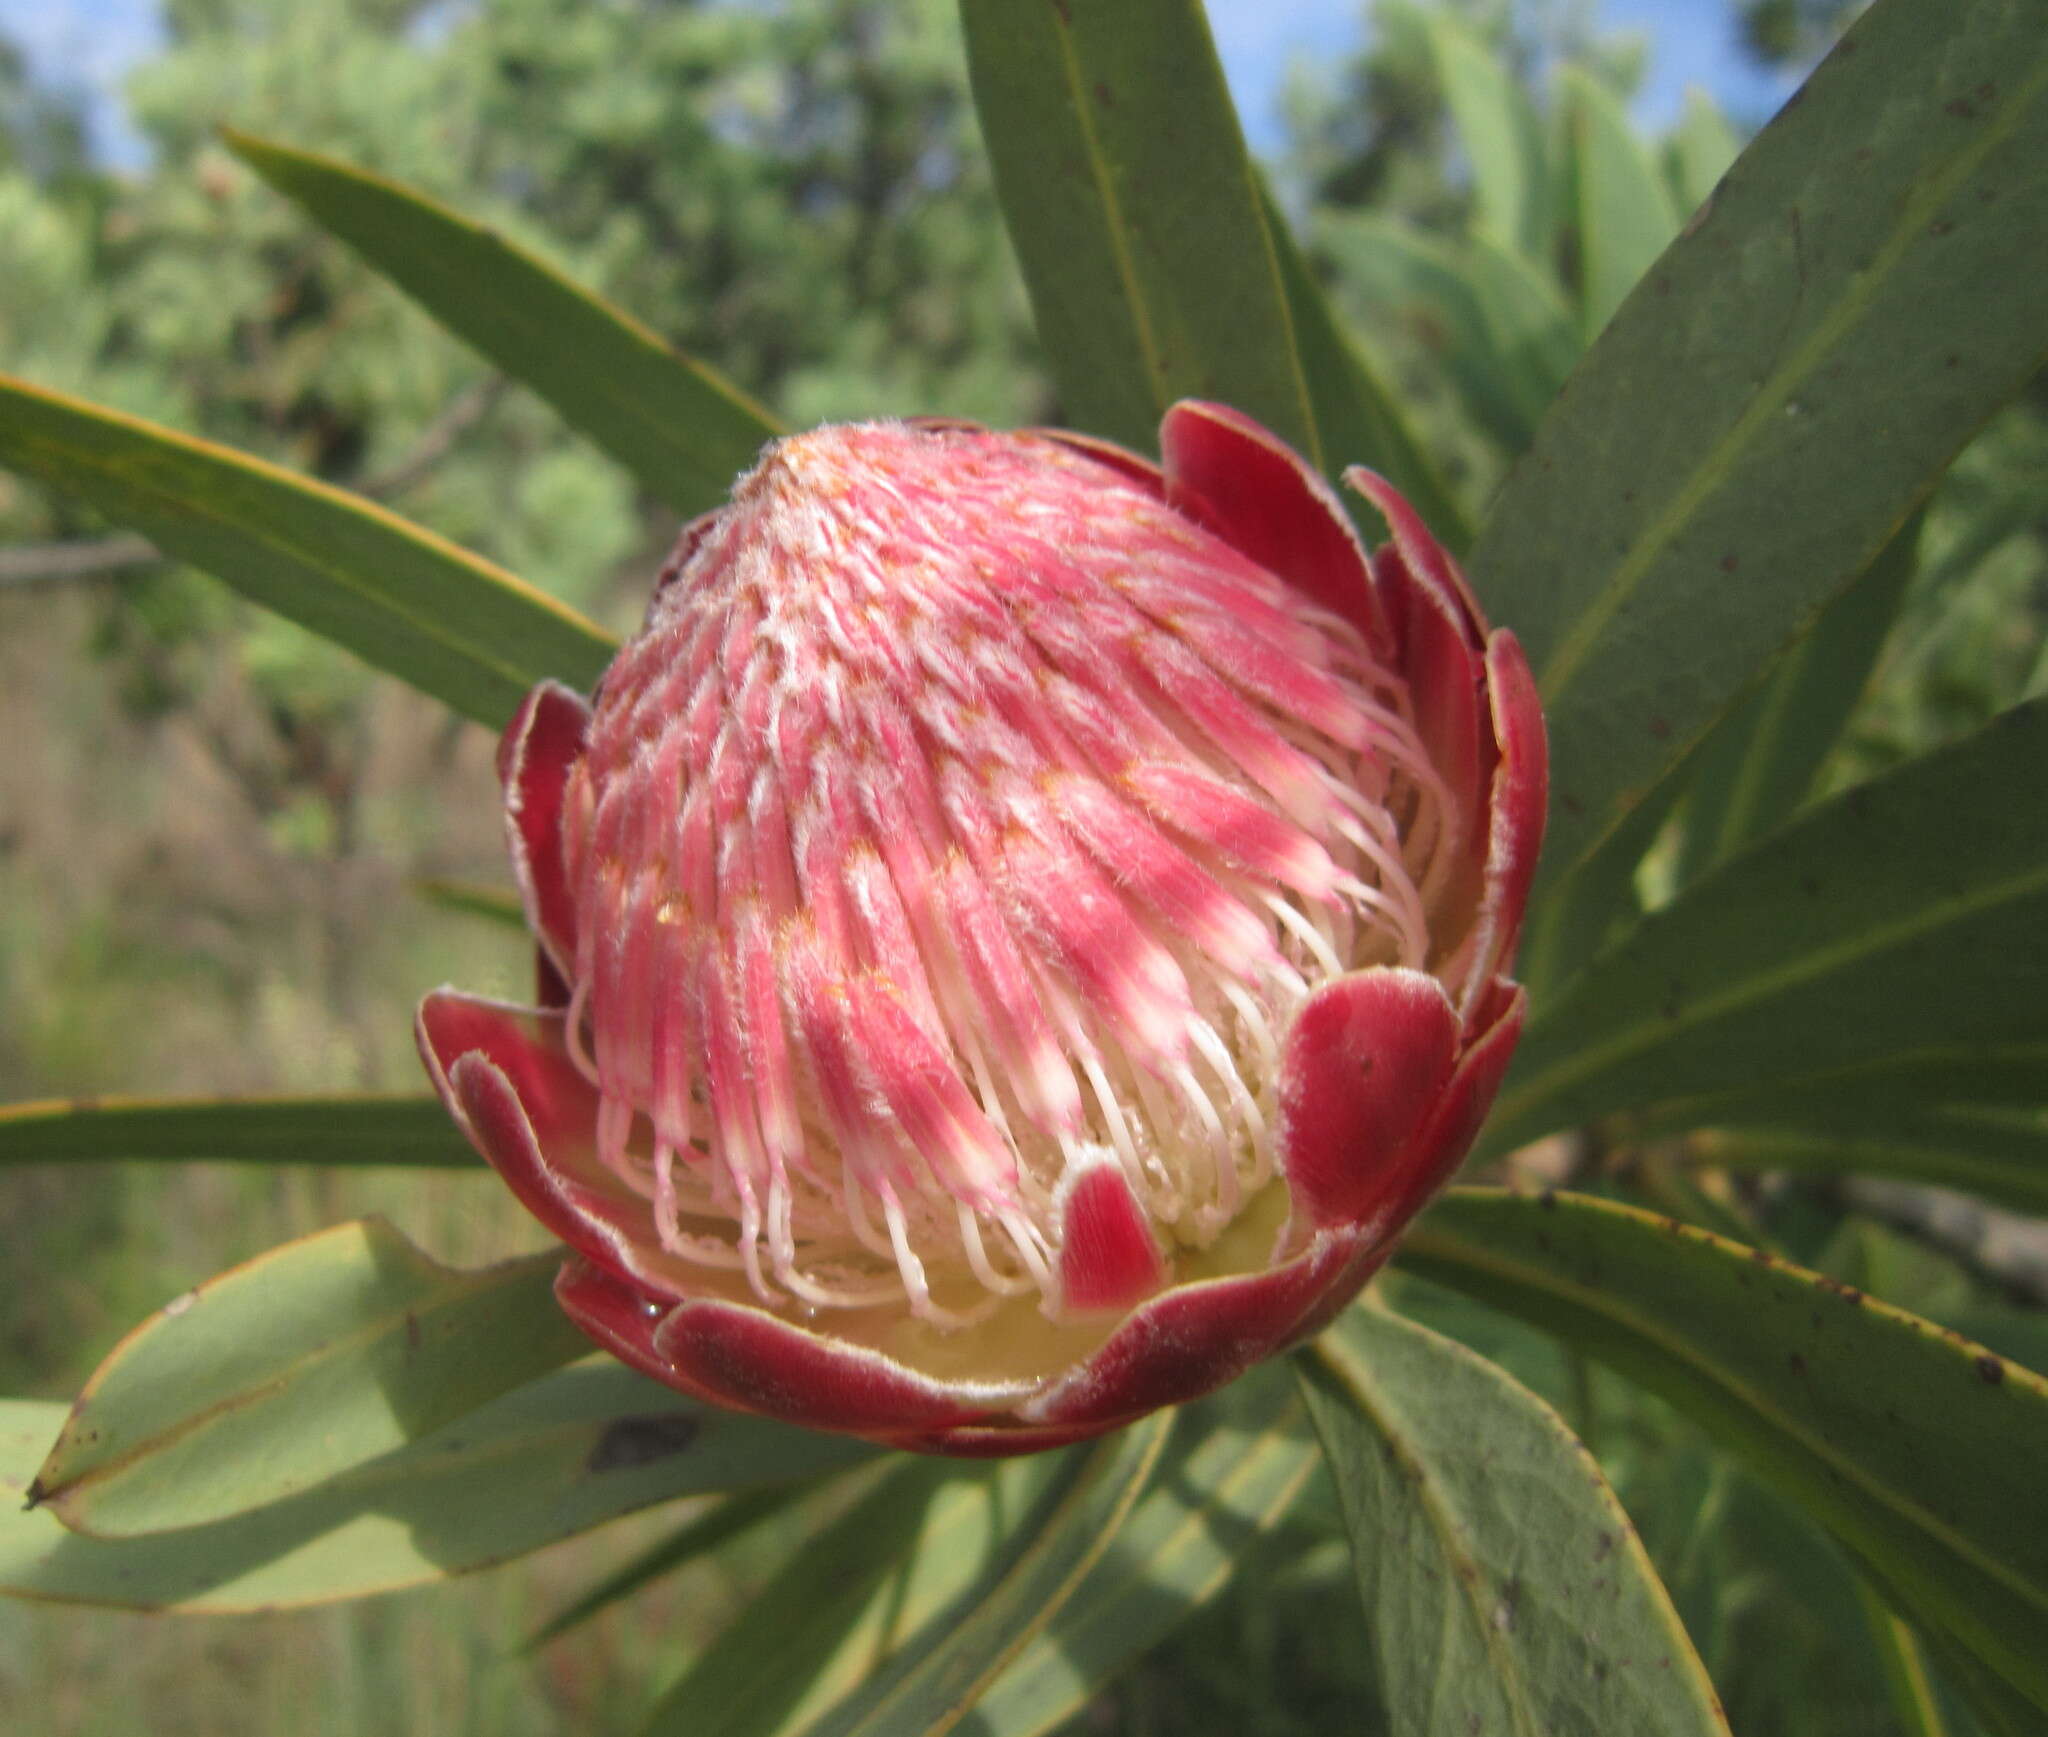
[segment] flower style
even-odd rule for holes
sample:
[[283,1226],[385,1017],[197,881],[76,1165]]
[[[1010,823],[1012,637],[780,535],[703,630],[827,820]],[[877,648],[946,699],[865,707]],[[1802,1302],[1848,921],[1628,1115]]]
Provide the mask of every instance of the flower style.
[[1546,784],[1542,716],[1517,642],[1487,627],[1455,566],[1391,486],[1362,469],[1346,476],[1388,520],[1393,540],[1368,558],[1332,491],[1273,435],[1226,407],[1183,402],[1163,422],[1163,468],[1091,438],[936,421],[828,427],[772,443],[723,508],[691,523],[592,703],[553,683],[531,694],[500,746],[511,856],[541,950],[542,1006],[528,1010],[440,990],[420,1008],[421,1051],[468,1136],[570,1253],[556,1288],[565,1310],[602,1346],[663,1382],[721,1404],[922,1450],[1004,1454],[1064,1444],[1209,1390],[1324,1324],[1354,1295],[1467,1150],[1523,1022],[1523,993],[1505,977],[1540,841]]

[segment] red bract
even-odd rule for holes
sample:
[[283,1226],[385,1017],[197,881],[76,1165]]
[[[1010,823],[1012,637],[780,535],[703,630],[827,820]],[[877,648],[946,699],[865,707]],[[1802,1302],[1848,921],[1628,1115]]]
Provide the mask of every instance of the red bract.
[[1164,468],[1084,437],[934,423],[832,427],[772,444],[723,509],[691,524],[593,702],[545,684],[513,720],[500,751],[513,862],[542,952],[543,1007],[528,1010],[438,991],[419,1013],[426,1065],[471,1139],[570,1253],[556,1290],[595,1341],[671,1386],[730,1406],[923,1450],[997,1454],[1060,1445],[1210,1390],[1331,1319],[1468,1149],[1520,1031],[1524,997],[1505,976],[1540,840],[1546,784],[1541,714],[1516,641],[1487,627],[1453,563],[1384,480],[1351,472],[1394,533],[1369,559],[1328,487],[1276,438],[1230,409],[1184,402],[1163,423]]

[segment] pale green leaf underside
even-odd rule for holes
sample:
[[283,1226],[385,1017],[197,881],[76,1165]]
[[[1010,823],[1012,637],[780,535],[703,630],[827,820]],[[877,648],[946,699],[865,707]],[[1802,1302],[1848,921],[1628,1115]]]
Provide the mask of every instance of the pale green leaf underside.
[[558,1250],[467,1273],[435,1263],[380,1219],[333,1227],[274,1249],[187,1292],[129,1333],[94,1373],[37,1477],[37,1496],[75,1529],[106,1537],[203,1525],[300,1492],[429,1434],[457,1417],[588,1352],[588,1343],[560,1311],[551,1295]]
[[499,568],[364,499],[236,451],[19,381],[0,378],[0,464],[89,501],[106,516],[150,538],[167,553],[208,571],[249,597],[488,726],[502,726],[534,683],[552,675],[582,689],[593,684],[614,644],[597,626]]
[[809,1477],[874,1455],[871,1447],[702,1406],[608,1361],[571,1367],[526,1385],[408,1446],[301,1493],[226,1520],[138,1538],[103,1540],[71,1534],[49,1510],[22,1507],[30,1477],[66,1416],[63,1404],[0,1400],[0,1592],[42,1600],[190,1613],[248,1612],[356,1598],[428,1582],[518,1556],[657,1501]]
[[772,417],[724,379],[493,229],[450,210],[411,188],[337,160],[229,129],[222,136],[231,150],[507,374],[527,385],[634,474],[654,495],[686,517],[724,501],[736,475],[751,465],[763,443],[781,431]]
[[1305,1393],[1334,1475],[1351,1542],[1380,1717],[1388,1729],[1419,1737],[1465,1737],[1475,1729],[1530,1737],[1561,1730],[1629,1732],[1632,1737],[1726,1737],[1727,1727],[1707,1676],[1629,1521],[1591,1456],[1550,1408],[1489,1361],[1426,1328],[1371,1307],[1354,1309],[1297,1358]]
[[1825,802],[1711,872],[1607,950],[1532,1022],[1489,1125],[1486,1144],[1494,1150],[1613,1111],[1739,1093],[1754,1096],[1777,1083],[1936,1050],[2048,1043],[2048,950],[2030,942],[2048,930],[2048,804],[2031,798],[2048,755],[2048,700],[2017,707],[1975,735]]
[[1555,1331],[1683,1410],[1828,1527],[1887,1584],[1915,1588],[1915,1621],[1939,1626],[2019,1690],[2048,1707],[2048,1655],[2038,1643],[2048,1624],[2048,1493],[2036,1471],[2048,1456],[2048,1381],[1954,1335],[1848,1288],[1675,1221],[1585,1197],[1560,1195],[1533,1201],[1487,1190],[1454,1190],[1427,1213],[1402,1246],[1402,1265]]
[[1722,181],[1714,197],[1636,286],[1574,376],[1496,501],[1472,560],[1473,583],[1496,617],[1523,638],[1548,711],[1554,774],[1545,875],[1564,873],[1604,838],[1808,619],[1875,556],[1975,429],[2032,375],[2043,357],[2048,246],[2048,38],[2035,0],[1879,0]]

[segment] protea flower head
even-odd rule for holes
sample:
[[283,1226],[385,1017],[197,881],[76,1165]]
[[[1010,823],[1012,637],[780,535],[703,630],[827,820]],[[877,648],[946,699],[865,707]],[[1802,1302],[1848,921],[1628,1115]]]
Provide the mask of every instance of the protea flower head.
[[1211,1389],[1324,1323],[1353,1296],[1470,1144],[1518,1036],[1524,998],[1505,977],[1539,842],[1546,788],[1542,721],[1516,641],[1487,627],[1452,562],[1384,480],[1350,473],[1393,530],[1369,559],[1328,487],[1276,438],[1230,409],[1184,402],[1163,423],[1163,468],[1086,437],[935,422],[833,426],[771,444],[723,508],[691,524],[662,574],[644,624],[586,702],[556,684],[533,692],[500,748],[512,858],[542,953],[543,1006],[531,1010],[438,991],[419,1014],[427,1067],[473,1141],[570,1252],[556,1291],[597,1342],[667,1384],[727,1405],[919,1449],[996,1454],[1061,1444]]

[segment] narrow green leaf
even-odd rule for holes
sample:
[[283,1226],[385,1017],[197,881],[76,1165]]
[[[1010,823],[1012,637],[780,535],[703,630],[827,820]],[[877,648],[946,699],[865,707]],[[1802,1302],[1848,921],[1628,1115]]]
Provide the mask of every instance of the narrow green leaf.
[[1324,462],[1256,181],[1199,0],[961,0],[970,76],[1002,204],[1068,418],[1077,425],[1150,452],[1163,410],[1182,396],[1222,400],[1259,420],[1319,466]]
[[967,1467],[955,1462],[908,1456],[866,1497],[816,1535],[661,1696],[642,1731],[649,1737],[773,1737],[806,1730],[944,1611],[1003,1550],[1007,1539],[1050,1489],[1072,1482],[1077,1456],[1070,1453]]
[[1699,86],[1688,89],[1683,115],[1666,144],[1667,168],[1671,188],[1681,214],[1689,215],[1704,205],[1741,150],[1741,141],[1711,96]]
[[1501,245],[1531,260],[1543,260],[1552,234],[1550,168],[1541,124],[1524,86],[1460,20],[1439,11],[1428,18],[1429,40],[1446,99],[1473,174],[1475,228]]
[[614,648],[600,628],[495,566],[373,503],[227,448],[0,376],[0,464],[87,499],[110,518],[149,537],[168,553],[213,573],[239,591],[488,726],[503,726],[532,684],[550,675],[587,689]]
[[2048,700],[2014,708],[1981,732],[1822,803],[1696,883],[1610,948],[1531,1024],[1487,1135],[1494,1149],[1618,1110],[1720,1092],[1747,1092],[1829,1070],[1871,1065],[1935,1047],[2048,1043],[2048,949],[2025,943],[2048,926],[2048,803],[2026,799],[2048,759]]
[[956,1728],[965,1737],[1038,1737],[1073,1716],[1125,1667],[1161,1641],[1244,1567],[1307,1486],[1321,1457],[1306,1434],[1292,1386],[1276,1366],[1249,1376],[1225,1397],[1186,1414],[1160,1469],[1100,1561],[1065,1606],[992,1685]]
[[780,1515],[808,1493],[806,1484],[789,1484],[744,1492],[726,1497],[615,1571],[540,1626],[520,1645],[521,1652],[532,1652],[554,1641],[657,1580],[706,1555],[712,1554],[737,1538]]
[[[1518,399],[1527,409],[1531,430],[1563,386],[1586,347],[1569,306],[1547,270],[1481,236],[1472,238],[1463,250],[1463,268],[1477,296],[1499,365],[1514,382]],[[1529,444],[1526,438],[1511,450],[1517,455]]]
[[1542,889],[1532,902],[1517,960],[1517,975],[1529,989],[1532,1012],[1540,1015],[1566,983],[1607,945],[1639,921],[1644,910],[1635,880],[1644,857],[1656,843],[1683,791],[1682,776],[1673,776],[1632,811],[1622,825],[1573,871]]
[[1692,1737],[1728,1731],[1711,1684],[1623,1509],[1589,1453],[1550,1407],[1485,1358],[1426,1328],[1371,1307],[1354,1309],[1295,1359],[1304,1393],[1332,1471],[1351,1540],[1381,1723],[1416,1737],[1466,1737],[1471,1732],[1607,1731]]
[[1922,1108],[2033,1110],[2042,1104],[2042,1081],[2048,1078],[2048,1040],[1987,1043],[1936,1044],[1855,1066],[1790,1074],[1774,1079],[1745,1082],[1721,1091],[1672,1098],[1629,1120],[1632,1133],[1655,1136],[1707,1127],[1800,1127],[1857,1126],[1857,1106],[1867,1106],[1876,1119]]
[[[1477,425],[1509,454],[1525,451],[1554,389],[1541,364],[1541,344],[1517,344],[1512,353],[1496,330],[1499,319],[1529,313],[1528,307],[1503,300],[1493,306],[1481,292],[1468,257],[1400,223],[1372,215],[1349,213],[1323,220],[1318,233],[1357,298],[1420,330]],[[1506,277],[1494,289],[1507,289]]]
[[1063,1608],[1120,1530],[1155,1469],[1173,1422],[1172,1413],[1158,1413],[1076,1453],[1073,1473],[1012,1537],[980,1576],[942,1617],[841,1704],[805,1729],[816,1737],[899,1737],[912,1732],[934,1737],[951,1730],[975,1703],[981,1691]]
[[1805,798],[1865,688],[1912,579],[1923,516],[1917,513],[1862,574],[1830,603],[1806,633],[1785,650],[1760,688],[1733,708],[1708,735],[1687,765],[1685,844],[1678,874],[1686,882],[1790,816]]
[[1648,152],[1642,147],[1620,101],[1603,85],[1576,67],[1562,68],[1559,83],[1570,143],[1581,282],[1581,314],[1584,332],[1589,338],[1599,332],[1678,230],[1679,216]]
[[466,1273],[434,1263],[381,1219],[365,1219],[285,1244],[184,1294],[130,1333],[95,1371],[39,1473],[32,1494],[75,1530],[107,1537],[206,1524],[293,1495],[419,1438],[504,1393],[587,1353],[589,1344],[553,1303],[557,1250]]
[[655,496],[686,517],[723,502],[736,474],[751,466],[762,444],[780,431],[773,417],[727,381],[490,227],[453,212],[414,189],[332,158],[229,129],[221,134],[228,149],[405,291],[449,330],[538,394],[636,476]]
[[2035,1472],[2048,1450],[2048,1381],[1954,1335],[1842,1285],[1691,1227],[1607,1202],[1562,1194],[1533,1201],[1487,1190],[1457,1190],[1433,1207],[1402,1246],[1404,1265],[1561,1334],[1692,1417],[1834,1532],[1886,1587],[1912,1586],[1915,1622],[1937,1624],[2018,1690],[2048,1707],[2048,1653],[2038,1643],[2048,1621],[2048,1491]]
[[1723,1123],[1696,1144],[1702,1161],[1739,1171],[1780,1171],[1833,1176],[1885,1175],[1971,1193],[2024,1213],[2048,1217],[2048,1110],[1976,1105],[1916,1103],[1880,1089],[1875,1096],[1837,1091],[1800,1103],[1780,1104],[1760,1126]]
[[526,930],[526,918],[518,896],[514,891],[480,883],[425,877],[415,883],[415,889],[424,900],[441,909],[482,918],[506,927]]
[[1351,464],[1364,464],[1388,476],[1446,545],[1459,554],[1469,546],[1474,526],[1409,425],[1394,394],[1364,350],[1342,329],[1275,201],[1262,185],[1263,209],[1278,260],[1326,466],[1334,476]]
[[1527,647],[1549,715],[1553,804],[1544,875],[1562,875],[1602,840],[1830,597],[1872,561],[1978,425],[2036,371],[2043,355],[2048,239],[2048,42],[2035,0],[1878,0],[1763,134],[1607,327],[1495,503],[1471,562],[1475,588]]
[[42,1600],[190,1613],[231,1613],[292,1607],[388,1592],[510,1559],[657,1501],[807,1477],[873,1457],[873,1447],[700,1405],[609,1361],[567,1368],[517,1389],[420,1440],[299,1494],[212,1524],[109,1541],[70,1533],[49,1510],[22,1505],[31,1474],[66,1415],[60,1403],[0,1401],[0,1566],[0,1592]]
[[1911,1625],[1896,1615],[1867,1583],[1859,1582],[1858,1589],[1865,1610],[1866,1620],[1876,1646],[1902,1737],[1950,1737],[1949,1727],[1941,1712],[1923,1645]]
[[126,1160],[217,1160],[246,1162],[467,1167],[478,1161],[437,1098],[427,1095],[350,1095],[321,1097],[151,1099],[111,1097],[37,1101],[0,1106],[0,1164]]
[[2048,1714],[2019,1694],[1960,1645],[1939,1638],[1932,1644],[1946,1675],[1960,1689],[1972,1712],[1992,1737],[2048,1737]]

